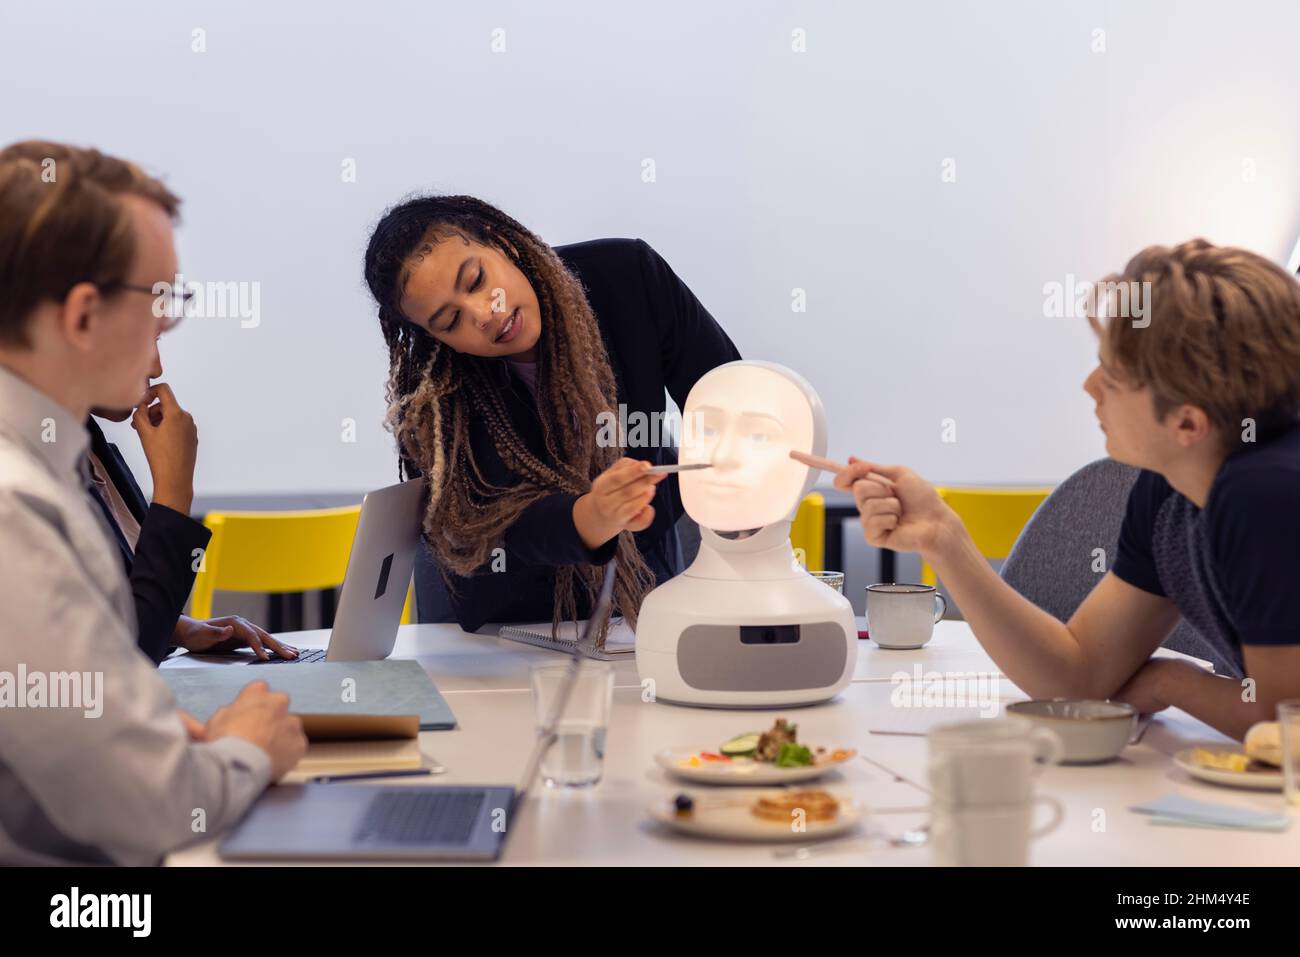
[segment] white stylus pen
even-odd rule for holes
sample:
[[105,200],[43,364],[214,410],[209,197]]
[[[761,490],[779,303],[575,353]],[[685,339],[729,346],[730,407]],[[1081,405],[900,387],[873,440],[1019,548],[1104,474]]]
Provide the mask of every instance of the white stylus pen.
[[[790,450],[789,457],[805,465],[825,471],[838,473],[845,470],[848,466],[828,459],[795,450]],[[893,481],[884,476],[874,472],[865,476],[888,487],[892,486]]]
[[685,471],[690,471],[707,468],[711,467],[711,463],[694,463],[692,464],[669,464],[653,466],[647,470],[645,474],[670,474]]

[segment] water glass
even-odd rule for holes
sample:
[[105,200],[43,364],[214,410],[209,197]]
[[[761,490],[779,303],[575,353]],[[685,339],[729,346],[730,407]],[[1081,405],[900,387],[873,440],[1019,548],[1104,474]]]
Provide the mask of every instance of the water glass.
[[821,570],[815,571],[808,571],[808,574],[821,581],[841,594],[843,594],[845,576],[844,572]]
[[1287,803],[1294,806],[1300,806],[1300,698],[1280,702],[1277,709],[1282,755],[1285,794]]
[[[556,738],[543,756],[540,776],[548,788],[581,788],[593,786],[601,780],[614,678],[612,666],[607,662],[583,662],[568,702],[556,725]],[[550,718],[558,692],[568,671],[568,663],[537,665],[530,672],[536,725],[540,731]]]

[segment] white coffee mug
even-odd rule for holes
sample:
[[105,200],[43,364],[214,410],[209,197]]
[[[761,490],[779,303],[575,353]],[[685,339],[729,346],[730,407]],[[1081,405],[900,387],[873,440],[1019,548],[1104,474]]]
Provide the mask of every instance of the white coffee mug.
[[1062,741],[1053,731],[1022,718],[1012,717],[958,722],[936,726],[928,734],[929,752],[928,772],[933,804],[962,809],[982,806],[1017,805],[1031,800],[1036,777],[1045,765],[1059,763],[1064,753]]
[[[1053,831],[1063,821],[1064,811],[1060,802],[1051,796],[1041,796],[1018,804],[956,809],[939,807],[932,809],[930,832],[934,864],[941,866],[1019,867],[1028,864],[1029,842]],[[1034,809],[1041,805],[1052,809],[1052,819],[1037,827],[1033,827]]]
[[923,647],[931,639],[934,625],[942,618],[946,610],[946,601],[935,586],[903,583],[881,583],[866,586],[866,613],[869,635],[881,648],[903,650]]

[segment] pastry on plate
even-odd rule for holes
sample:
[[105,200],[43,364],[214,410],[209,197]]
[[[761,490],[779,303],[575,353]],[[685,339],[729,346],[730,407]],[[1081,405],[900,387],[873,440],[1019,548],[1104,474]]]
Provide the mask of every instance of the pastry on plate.
[[802,811],[807,822],[833,820],[839,812],[839,800],[824,790],[805,790],[781,792],[759,796],[752,808],[753,814],[766,820],[788,823],[792,821],[797,811]]
[[1248,731],[1243,742],[1243,747],[1246,754],[1254,760],[1277,767],[1282,767],[1282,751],[1280,733],[1280,724],[1276,722],[1260,722],[1251,727]]

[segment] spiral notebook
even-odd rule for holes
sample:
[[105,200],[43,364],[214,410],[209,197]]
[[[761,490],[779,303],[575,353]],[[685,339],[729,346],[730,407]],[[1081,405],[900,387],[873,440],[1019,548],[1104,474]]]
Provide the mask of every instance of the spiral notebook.
[[571,653],[575,642],[579,642],[578,650],[581,655],[597,660],[610,661],[620,660],[635,652],[635,634],[622,618],[611,619],[604,650],[595,649],[594,639],[584,644],[579,638],[586,625],[586,620],[575,622],[561,622],[556,630],[557,638],[552,638],[551,622],[501,626],[499,637],[565,653]]

